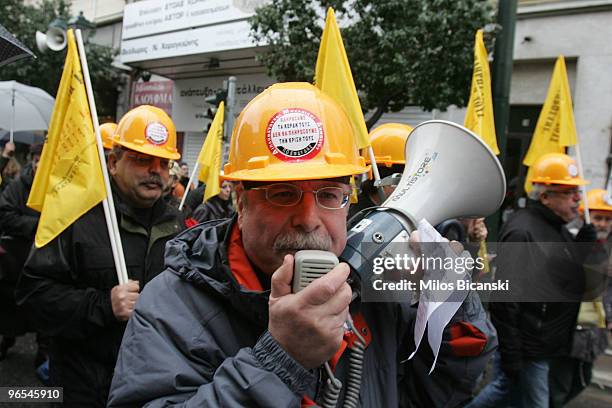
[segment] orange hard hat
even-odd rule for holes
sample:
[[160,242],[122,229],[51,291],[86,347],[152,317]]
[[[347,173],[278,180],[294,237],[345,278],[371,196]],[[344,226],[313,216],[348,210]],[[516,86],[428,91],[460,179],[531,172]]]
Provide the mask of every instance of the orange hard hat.
[[[387,123],[377,127],[370,132],[370,141],[375,158],[378,165],[383,165],[390,167],[394,164],[405,164],[405,147],[408,136],[413,129],[411,126],[398,123]],[[370,163],[369,155],[366,155],[366,163]]]
[[223,179],[232,180],[267,181],[279,181],[333,178],[363,173],[368,171],[365,161],[359,154],[350,121],[344,111],[331,97],[309,83],[279,83],[271,86],[253,99],[243,110],[236,121],[230,144],[229,160],[224,169]]
[[153,106],[145,105],[141,105],[131,110],[124,115],[118,124],[113,142],[126,148],[146,154],[151,156],[174,160],[178,160],[181,156],[176,147],[176,134],[175,125],[167,114],[161,109]]
[[532,166],[533,175],[531,182],[535,184],[549,184],[572,186],[584,185],[590,183],[579,176],[578,169],[575,160],[566,154],[558,153],[549,153],[539,157]]
[[[612,200],[609,196],[607,191],[603,189],[593,189],[587,193],[587,199],[589,210],[593,210],[608,211],[612,212]],[[584,211],[584,206],[582,202],[580,204],[580,211]]]
[[108,150],[112,149],[113,143],[113,137],[115,133],[117,127],[116,123],[109,122],[100,125],[100,132],[103,144],[104,149]]

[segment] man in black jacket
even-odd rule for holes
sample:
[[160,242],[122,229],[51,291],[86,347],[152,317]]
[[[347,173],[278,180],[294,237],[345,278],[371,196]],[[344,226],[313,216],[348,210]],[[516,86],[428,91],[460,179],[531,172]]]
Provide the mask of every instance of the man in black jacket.
[[[7,182],[8,186],[0,196],[0,309],[2,313],[0,317],[0,332],[3,336],[0,346],[0,360],[6,356],[8,349],[15,344],[15,337],[25,333],[28,329],[27,315],[15,303],[15,286],[32,245],[40,214],[26,206],[31,188],[33,179],[42,151],[42,144],[35,144],[30,147],[30,157],[32,161],[21,172],[15,180]],[[46,344],[44,340],[39,343],[39,351],[35,360],[35,366],[38,367],[46,358]]]
[[18,300],[33,311],[39,329],[52,336],[50,355],[50,377],[53,385],[63,387],[64,407],[105,407],[115,362],[126,322],[132,313],[141,288],[164,269],[163,255],[166,242],[182,229],[180,214],[161,199],[162,191],[169,178],[168,163],[181,157],[176,148],[176,134],[174,124],[162,110],[148,106],[141,106],[126,113],[117,127],[108,163],[121,238],[130,282],[119,285],[116,273],[102,205],[93,208],[46,246],[32,250],[17,289]]
[[551,360],[568,354],[582,296],[585,289],[583,262],[585,245],[576,244],[595,241],[596,235],[593,226],[589,224],[582,228],[575,240],[564,225],[577,217],[580,199],[579,186],[588,183],[578,176],[577,166],[572,158],[564,154],[553,153],[542,156],[533,166],[533,187],[527,207],[515,213],[504,226],[500,234],[500,248],[497,260],[498,267],[497,278],[510,280],[511,291],[505,301],[491,304],[492,321],[498,332],[500,345],[499,354],[494,357],[495,377],[468,407],[512,406],[533,408],[549,406],[549,369]]

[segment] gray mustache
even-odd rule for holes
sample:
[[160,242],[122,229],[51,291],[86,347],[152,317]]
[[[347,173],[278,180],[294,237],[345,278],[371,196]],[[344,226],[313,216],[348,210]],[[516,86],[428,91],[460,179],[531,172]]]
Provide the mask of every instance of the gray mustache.
[[296,231],[292,231],[278,236],[275,240],[273,246],[274,251],[297,250],[305,250],[303,249],[329,251],[332,246],[332,242],[331,237],[327,234],[309,234]]
[[161,177],[156,176],[152,176],[140,182],[139,184],[143,185],[146,184],[155,184],[159,186],[161,188],[163,188],[163,184],[161,178]]

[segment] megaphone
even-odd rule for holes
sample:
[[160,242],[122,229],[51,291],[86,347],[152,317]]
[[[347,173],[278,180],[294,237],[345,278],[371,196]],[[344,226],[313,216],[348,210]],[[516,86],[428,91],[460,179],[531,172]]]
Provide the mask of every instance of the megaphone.
[[485,217],[496,211],[502,204],[506,189],[506,182],[503,168],[495,155],[479,137],[467,129],[454,123],[440,120],[431,120],[416,126],[408,137],[405,147],[406,166],[395,190],[382,205],[369,213],[350,230],[347,237],[347,244],[340,258],[363,278],[370,261],[381,254],[387,246],[415,230],[420,220],[425,219],[433,226],[447,219],[461,217]]
[[49,49],[56,52],[64,49],[67,44],[67,36],[66,32],[67,28],[66,24],[61,21],[56,19],[51,23],[49,25],[46,34],[36,30],[36,43],[38,48],[42,53]]

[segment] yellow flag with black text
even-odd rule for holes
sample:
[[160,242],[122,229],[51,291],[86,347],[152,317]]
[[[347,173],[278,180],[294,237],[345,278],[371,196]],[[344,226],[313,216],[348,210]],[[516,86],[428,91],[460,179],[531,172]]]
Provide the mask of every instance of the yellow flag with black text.
[[222,146],[224,119],[224,103],[221,102],[208,132],[204,143],[198,157],[198,162],[200,167],[198,179],[206,184],[204,199],[206,201],[220,192],[220,185],[219,180],[221,164]]
[[39,248],[47,244],[85,213],[102,201],[106,196],[102,172],[78,52],[73,32],[68,30],[68,49],[63,72],[55,103],[47,137],[33,182],[27,205],[41,214],[35,238],[35,245]]
[[[571,96],[564,58],[561,54],[556,61],[554,71],[545,101],[537,122],[535,130],[527,153],[522,163],[529,167],[541,156],[548,153],[565,153],[565,147],[577,144],[576,129],[573,112]],[[529,192],[531,188],[531,167],[525,180],[525,191]]]
[[327,13],[326,23],[322,36],[315,69],[315,86],[326,93],[342,106],[351,121],[359,149],[367,147],[370,143],[367,129],[348,60],[339,29],[335,17],[334,10],[330,7]]
[[478,30],[476,34],[474,50],[474,63],[470,97],[464,122],[464,126],[472,131],[479,136],[491,149],[497,156],[500,152],[497,143],[494,119],[491,85],[491,78],[488,59],[488,54],[484,43],[482,30]]

